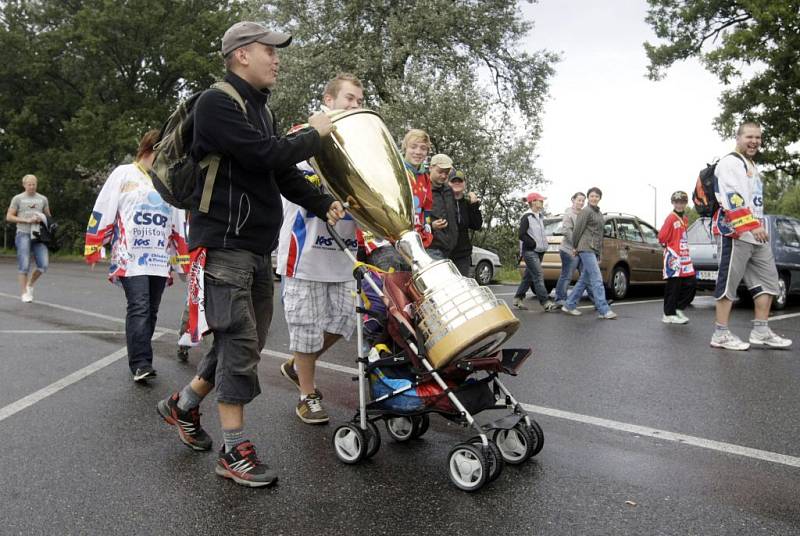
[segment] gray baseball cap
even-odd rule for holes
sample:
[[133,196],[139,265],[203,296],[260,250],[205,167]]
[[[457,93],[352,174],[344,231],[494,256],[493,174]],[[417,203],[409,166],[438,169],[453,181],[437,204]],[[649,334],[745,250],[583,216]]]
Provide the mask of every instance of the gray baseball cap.
[[292,36],[288,34],[272,31],[262,25],[255,22],[243,21],[233,25],[223,34],[221,51],[223,56],[226,56],[233,51],[241,47],[254,42],[258,42],[280,48],[288,46],[291,42]]

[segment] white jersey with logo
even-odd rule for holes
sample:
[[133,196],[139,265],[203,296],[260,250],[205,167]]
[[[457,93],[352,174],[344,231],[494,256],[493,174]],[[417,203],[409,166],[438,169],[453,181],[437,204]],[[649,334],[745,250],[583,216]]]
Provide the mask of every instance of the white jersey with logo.
[[716,166],[715,173],[717,180],[715,193],[723,213],[722,217],[717,213],[717,228],[720,234],[738,239],[756,245],[761,244],[755,238],[751,231],[763,223],[764,216],[763,203],[763,186],[759,171],[753,162],[738,154],[729,154],[722,158]]
[[[277,272],[283,276],[321,282],[345,282],[352,279],[353,264],[347,255],[341,251],[326,228],[326,221],[317,217],[306,209],[283,198],[284,213],[279,238],[277,258]],[[335,224],[335,230],[344,241],[348,249],[355,255],[357,248],[355,235],[356,223],[349,214]],[[310,181],[319,184],[319,180],[307,163],[297,165]]]
[[188,263],[188,251],[185,239],[185,217],[182,211],[165,203],[159,193],[154,189],[150,178],[140,166],[134,163],[117,167],[107,179],[94,205],[87,229],[85,255],[88,262],[93,263],[104,255],[104,245],[111,243],[110,279],[143,275],[168,276],[172,267],[184,273]]

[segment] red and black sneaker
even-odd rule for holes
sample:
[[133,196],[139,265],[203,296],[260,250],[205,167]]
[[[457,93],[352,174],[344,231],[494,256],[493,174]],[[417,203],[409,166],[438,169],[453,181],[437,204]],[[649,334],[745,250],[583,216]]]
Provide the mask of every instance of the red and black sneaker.
[[226,454],[223,447],[220,452],[215,468],[215,473],[220,476],[231,479],[238,484],[250,487],[262,487],[271,485],[276,482],[278,478],[277,473],[259,460],[256,454],[254,445],[249,441],[245,441]]
[[157,412],[168,424],[177,426],[180,438],[182,442],[191,448],[198,451],[207,451],[211,449],[212,445],[212,441],[209,435],[205,432],[200,423],[200,415],[198,407],[187,411],[183,411],[179,409],[177,404],[180,394],[176,392],[168,398],[157,402]]

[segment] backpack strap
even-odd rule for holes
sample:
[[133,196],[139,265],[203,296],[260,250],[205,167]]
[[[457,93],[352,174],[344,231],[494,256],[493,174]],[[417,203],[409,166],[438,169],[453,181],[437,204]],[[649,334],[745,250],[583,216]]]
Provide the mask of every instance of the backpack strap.
[[743,164],[745,168],[745,169],[746,174],[748,170],[747,163],[744,156],[737,152],[738,151],[734,151],[730,153],[729,154],[737,157]]
[[[208,154],[199,164],[201,169],[206,168],[206,172],[204,185],[198,210],[202,213],[208,213],[213,189],[221,158],[219,154]],[[222,92],[235,101],[247,120],[246,105],[240,94],[236,90],[233,85],[224,81],[213,83],[210,89]]]

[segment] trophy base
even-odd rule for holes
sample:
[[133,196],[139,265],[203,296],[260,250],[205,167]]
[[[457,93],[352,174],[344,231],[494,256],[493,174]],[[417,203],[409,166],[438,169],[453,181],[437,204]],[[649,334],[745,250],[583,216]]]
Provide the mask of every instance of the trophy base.
[[502,303],[495,307],[467,321],[448,333],[428,350],[428,358],[434,367],[439,368],[454,360],[490,353],[498,347],[516,332],[520,321],[515,317],[506,304]]

